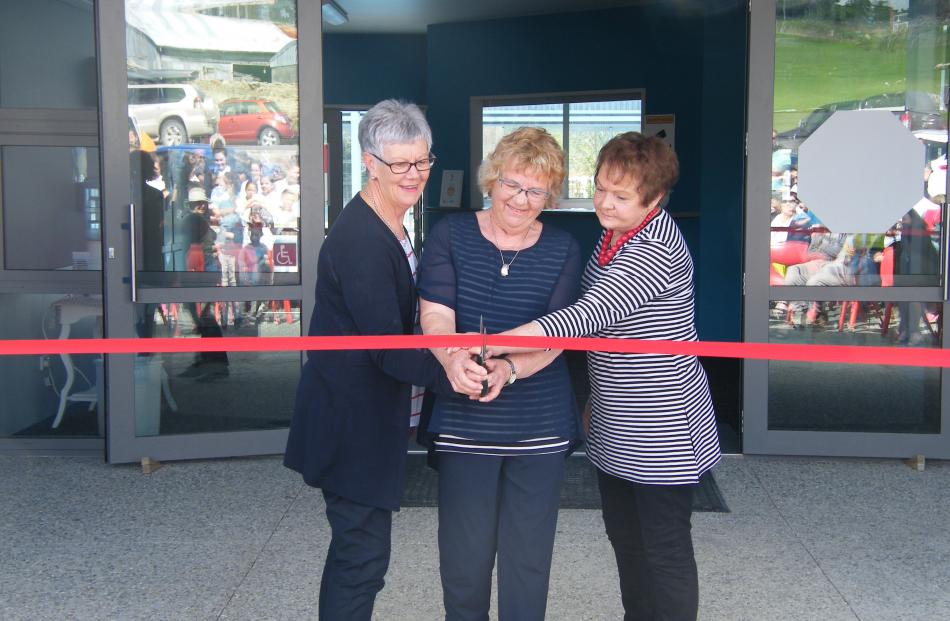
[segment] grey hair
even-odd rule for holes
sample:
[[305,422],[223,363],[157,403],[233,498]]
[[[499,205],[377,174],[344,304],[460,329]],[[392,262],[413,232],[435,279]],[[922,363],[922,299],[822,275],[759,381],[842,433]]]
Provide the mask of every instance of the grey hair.
[[404,144],[423,139],[431,150],[432,144],[432,135],[431,130],[420,108],[413,103],[392,99],[387,99],[376,104],[364,115],[359,124],[358,137],[361,151],[381,155],[382,146],[390,144]]

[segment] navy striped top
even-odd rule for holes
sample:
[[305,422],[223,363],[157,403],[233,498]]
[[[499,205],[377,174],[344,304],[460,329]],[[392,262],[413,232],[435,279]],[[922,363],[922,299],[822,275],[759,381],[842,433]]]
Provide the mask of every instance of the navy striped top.
[[[576,300],[579,288],[581,263],[578,245],[572,236],[548,224],[544,225],[540,238],[535,244],[520,251],[507,277],[500,276],[501,258],[495,245],[482,235],[475,213],[448,215],[434,227],[427,237],[420,267],[419,297],[454,309],[456,318],[456,330],[460,332],[478,332],[479,317],[483,316],[487,332],[496,333],[521,325],[539,316],[567,306]],[[506,386],[494,401],[481,403],[460,395],[436,398],[429,432],[490,443],[513,443],[527,440],[576,439],[578,434],[576,406],[565,360],[559,355],[551,364],[533,375]],[[511,261],[514,251],[504,252],[506,263]]]
[[[693,484],[721,459],[713,406],[704,370],[696,357],[682,355],[588,352],[588,366],[592,390],[592,413],[587,440],[587,455],[598,468],[618,478],[645,484]],[[596,249],[583,277],[583,295],[576,304],[537,319],[547,336],[688,341],[697,341],[694,319],[693,266],[685,241],[672,218],[663,210],[636,236],[627,242],[605,268],[598,265]]]

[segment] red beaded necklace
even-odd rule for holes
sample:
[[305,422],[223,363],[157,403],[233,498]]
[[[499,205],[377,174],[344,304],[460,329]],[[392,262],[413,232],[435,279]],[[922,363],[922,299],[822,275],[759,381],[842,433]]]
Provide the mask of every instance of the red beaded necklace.
[[598,264],[602,267],[606,267],[623,245],[645,228],[648,224],[659,212],[659,208],[654,207],[637,226],[623,234],[618,240],[616,244],[611,247],[611,242],[613,235],[613,231],[607,230],[602,242],[598,255]]

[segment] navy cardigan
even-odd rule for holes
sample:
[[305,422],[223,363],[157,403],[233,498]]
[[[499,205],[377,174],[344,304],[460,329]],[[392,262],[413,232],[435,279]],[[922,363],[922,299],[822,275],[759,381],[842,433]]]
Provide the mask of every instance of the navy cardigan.
[[[404,482],[409,429],[411,384],[426,386],[444,395],[454,392],[439,363],[427,350],[367,350],[359,351],[310,351],[302,371],[283,464],[302,474],[305,482],[359,503],[397,511]],[[315,307],[309,335],[348,335],[412,334],[418,295],[403,249],[387,227],[358,194],[350,201],[328,235],[319,253]]]

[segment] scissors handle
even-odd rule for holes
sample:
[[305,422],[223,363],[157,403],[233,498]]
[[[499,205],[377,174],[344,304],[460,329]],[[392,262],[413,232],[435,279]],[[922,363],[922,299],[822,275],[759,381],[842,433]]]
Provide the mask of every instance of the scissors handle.
[[[481,381],[482,388],[479,396],[483,397],[487,395],[489,391],[489,384],[487,379]],[[475,355],[475,359],[476,363],[482,366],[487,370],[487,366],[485,363],[485,358],[481,355]]]

